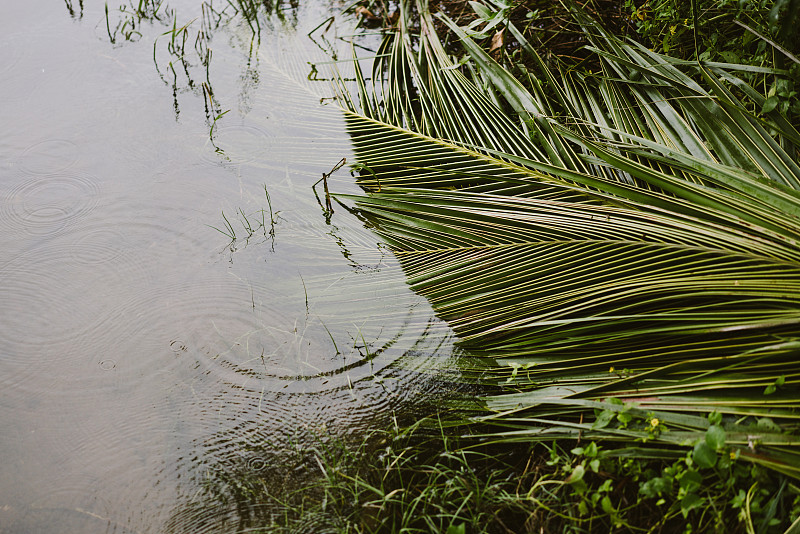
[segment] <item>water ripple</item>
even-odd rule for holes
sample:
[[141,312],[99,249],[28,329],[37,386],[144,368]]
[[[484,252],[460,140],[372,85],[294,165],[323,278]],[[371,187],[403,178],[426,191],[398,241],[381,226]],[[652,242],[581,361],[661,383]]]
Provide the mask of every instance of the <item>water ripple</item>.
[[117,229],[105,227],[84,229],[79,237],[74,242],[74,246],[70,248],[72,252],[72,259],[79,264],[92,265],[113,262],[125,253],[126,235]]
[[23,230],[33,235],[50,235],[58,233],[69,223],[84,216],[97,205],[99,189],[98,180],[91,175],[59,172],[55,174],[47,174],[27,179],[1,194],[0,209],[0,224],[6,225],[11,229]]
[[247,163],[259,158],[264,158],[270,151],[271,137],[267,131],[252,125],[229,125],[215,128],[213,139],[206,142],[200,153],[203,160],[212,163],[225,162],[235,164]]
[[51,174],[63,171],[74,165],[78,160],[78,148],[75,143],[67,139],[60,139],[56,138],[43,141],[34,144],[25,149],[18,163],[20,169],[24,172],[34,175]]
[[24,48],[20,43],[20,35],[11,35],[0,41],[0,48],[3,52],[0,56],[0,74],[5,74],[18,64],[24,55]]
[[4,347],[30,358],[41,357],[43,347],[73,343],[80,339],[102,335],[102,323],[114,306],[110,300],[102,298],[85,298],[97,289],[95,283],[100,278],[108,283],[122,285],[123,280],[112,264],[98,264],[79,274],[71,263],[74,253],[71,247],[52,246],[47,248],[41,247],[17,257],[0,268],[0,299],[3,303],[0,313],[0,336],[4,341]]

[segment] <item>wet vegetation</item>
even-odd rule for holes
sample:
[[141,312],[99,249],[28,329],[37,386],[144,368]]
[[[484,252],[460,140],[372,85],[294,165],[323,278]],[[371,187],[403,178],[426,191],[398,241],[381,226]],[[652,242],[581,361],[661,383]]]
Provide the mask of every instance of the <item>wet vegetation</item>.
[[272,514],[265,514],[262,532],[605,532],[609,531],[698,532],[720,532],[777,531],[794,512],[788,480],[719,453],[714,468],[698,468],[689,454],[672,461],[645,459],[637,449],[606,449],[595,441],[558,441],[548,444],[512,446],[502,441],[482,445],[474,436],[448,437],[448,431],[423,430],[416,426],[373,435],[361,447],[330,442],[313,448],[307,459],[320,470],[315,481],[284,491],[279,498],[262,491],[260,502],[271,506]]
[[[332,54],[331,73],[316,63],[309,78],[334,80],[358,159],[352,167],[364,196],[331,195],[381,235],[399,257],[411,285],[459,335],[461,348],[474,357],[461,370],[481,394],[469,402],[456,398],[431,419],[377,431],[357,444],[325,438],[297,450],[305,470],[291,485],[274,483],[247,469],[220,472],[206,487],[207,498],[259,505],[259,515],[241,515],[232,529],[271,532],[798,532],[800,515],[800,167],[798,7],[797,1],[599,2],[587,4],[503,1],[415,3],[351,3],[343,9],[367,32],[380,31],[381,43],[361,61]],[[205,12],[195,38],[162,4],[120,8],[117,19],[107,12],[109,41],[135,40],[143,19],[171,24],[154,47],[154,60],[163,80],[179,92],[179,72],[186,77],[185,89],[203,93],[210,135],[225,112],[211,90],[211,30],[237,17],[250,26],[255,40],[278,8],[242,1]],[[241,212],[245,234],[269,231],[277,221],[270,207],[255,225]],[[235,242],[238,229],[226,218],[222,231]],[[326,190],[324,214],[328,222],[334,210]],[[315,38],[325,44],[325,20]]]
[[[510,448],[551,443],[550,455],[539,453],[536,464],[546,499],[515,496],[530,516],[508,530],[599,531],[782,531],[794,521],[800,463],[797,418],[798,337],[800,175],[795,91],[796,70],[783,69],[796,44],[775,20],[791,24],[797,12],[784,6],[738,5],[693,6],[684,23],[691,24],[691,41],[666,41],[656,29],[670,3],[625,6],[630,11],[614,19],[618,28],[635,30],[638,42],[608,30],[595,13],[568,2],[545,17],[543,40],[535,3],[469,4],[472,16],[447,3],[436,18],[426,3],[400,3],[394,29],[385,36],[370,72],[354,64],[355,90],[342,79],[340,90],[367,197],[348,197],[396,251],[413,286],[459,334],[464,348],[494,364],[477,379],[493,389],[482,397],[486,413],[471,420],[486,426],[479,436]],[[742,62],[719,40],[727,32],[760,34],[736,17],[753,16],[781,61],[753,55]],[[704,34],[700,19],[718,10],[713,35]],[[518,481],[527,470],[498,464],[498,472]],[[563,58],[547,47],[577,48]],[[570,20],[552,33],[558,17]],[[661,50],[647,48],[658,35]],[[544,527],[528,520],[545,516]],[[464,528],[477,528],[473,517]]]

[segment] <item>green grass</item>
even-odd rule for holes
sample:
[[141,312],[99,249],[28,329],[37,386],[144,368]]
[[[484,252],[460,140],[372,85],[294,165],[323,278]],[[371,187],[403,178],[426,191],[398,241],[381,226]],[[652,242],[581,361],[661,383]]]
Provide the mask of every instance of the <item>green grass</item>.
[[[441,420],[433,419],[375,432],[357,444],[336,440],[321,440],[297,452],[310,467],[302,482],[276,489],[240,473],[225,483],[226,500],[238,500],[240,510],[257,503],[262,517],[251,517],[242,525],[255,532],[408,533],[448,532],[455,533],[666,532],[782,532],[800,513],[797,487],[769,471],[727,454],[719,454],[714,467],[700,467],[689,457],[676,452],[674,459],[650,458],[645,451],[628,450],[625,455],[601,442],[583,440],[535,444],[479,443],[473,435],[460,435],[442,426]],[[224,499],[222,495],[211,493],[214,500]]]

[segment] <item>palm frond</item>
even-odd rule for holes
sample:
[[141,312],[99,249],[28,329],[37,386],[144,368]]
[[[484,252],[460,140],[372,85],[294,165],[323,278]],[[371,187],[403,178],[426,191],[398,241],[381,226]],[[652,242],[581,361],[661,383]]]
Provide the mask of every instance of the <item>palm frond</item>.
[[[368,88],[363,73],[358,75],[359,100],[347,99],[346,121],[362,171],[358,181],[369,195],[348,197],[394,247],[411,284],[455,330],[465,347],[495,363],[482,379],[505,389],[484,399],[489,413],[481,420],[498,426],[497,439],[537,440],[580,436],[675,445],[687,444],[708,427],[708,412],[724,413],[729,441],[745,458],[800,477],[800,388],[800,173],[793,129],[777,122],[779,141],[722,83],[734,75],[718,66],[684,65],[615,38],[576,10],[575,18],[586,27],[604,71],[595,76],[550,71],[539,58],[539,72],[527,76],[546,80],[555,96],[551,99],[533,83],[530,91],[444,15],[440,18],[459,39],[475,67],[472,79],[450,58],[435,32],[425,4],[419,4],[421,32],[412,34],[406,5],[398,30],[386,36]],[[611,427],[603,414],[624,411],[639,415],[641,426]],[[654,435],[645,422],[656,417],[671,429]],[[516,29],[509,27],[526,52],[536,55]]]

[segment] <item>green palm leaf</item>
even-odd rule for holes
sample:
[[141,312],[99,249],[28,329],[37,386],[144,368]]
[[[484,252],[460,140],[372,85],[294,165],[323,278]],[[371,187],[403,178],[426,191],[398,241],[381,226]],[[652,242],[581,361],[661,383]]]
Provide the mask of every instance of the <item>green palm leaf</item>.
[[[785,152],[797,133],[788,127],[777,142],[719,80],[733,74],[691,65],[709,90],[664,57],[615,39],[577,11],[575,18],[587,28],[604,71],[597,77],[552,72],[539,60],[540,76],[555,87],[553,100],[527,88],[496,62],[451,21],[442,17],[477,66],[471,80],[446,53],[423,3],[420,34],[412,36],[406,6],[398,30],[385,38],[369,85],[358,67],[358,101],[345,97],[347,125],[362,172],[358,181],[370,194],[349,198],[395,249],[411,284],[457,332],[466,348],[490,361],[482,381],[505,388],[483,399],[489,412],[481,421],[497,425],[496,439],[535,440],[584,436],[626,441],[646,440],[671,446],[689,443],[708,428],[707,412],[724,413],[730,443],[749,459],[799,477],[800,291],[800,175],[795,152]],[[639,425],[615,427],[603,419],[622,410],[638,416]],[[666,423],[670,430],[655,434],[646,428],[653,416]],[[512,26],[524,49],[535,54]]]

